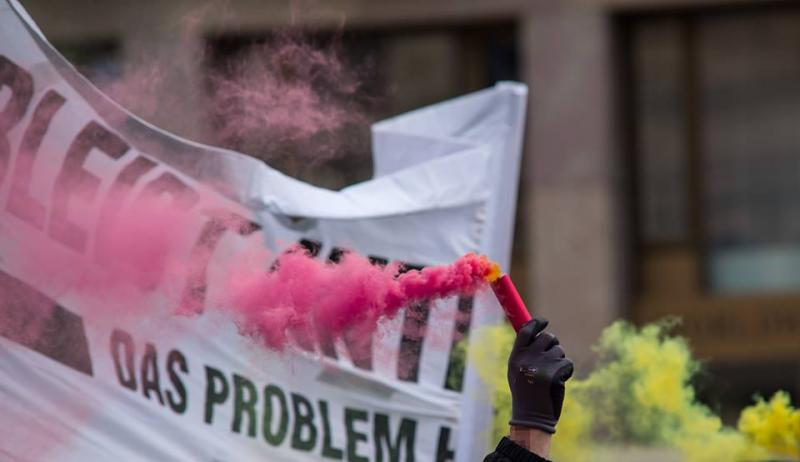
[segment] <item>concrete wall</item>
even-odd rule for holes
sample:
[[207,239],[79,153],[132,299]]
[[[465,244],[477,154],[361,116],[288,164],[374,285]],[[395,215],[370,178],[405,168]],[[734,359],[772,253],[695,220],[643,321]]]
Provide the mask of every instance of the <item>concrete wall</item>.
[[528,237],[531,267],[528,283],[534,311],[550,320],[552,327],[575,360],[579,373],[590,361],[590,347],[604,327],[620,315],[619,228],[617,221],[617,154],[613,137],[614,106],[611,91],[613,85],[609,19],[602,9],[562,5],[558,7],[540,10],[526,17],[521,28],[526,59],[522,74],[531,87],[529,122],[529,145],[525,192],[530,196],[526,213],[531,224]]

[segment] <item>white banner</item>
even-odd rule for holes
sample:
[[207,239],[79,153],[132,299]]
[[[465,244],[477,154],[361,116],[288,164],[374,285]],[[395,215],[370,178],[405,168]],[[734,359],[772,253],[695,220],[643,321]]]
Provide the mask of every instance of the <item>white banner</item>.
[[[130,115],[103,96],[58,54],[19,5],[0,0],[0,429],[0,459],[14,461],[161,460],[262,461],[340,460],[355,461],[474,461],[487,450],[483,431],[492,414],[474,371],[451,370],[453,344],[471,329],[500,320],[501,312],[490,296],[417,305],[380,324],[380,334],[366,341],[298,342],[289,352],[270,352],[241,334],[225,315],[208,310],[197,316],[154,316],[176,310],[174,293],[200,308],[213,297],[223,264],[264,246],[276,253],[299,242],[319,258],[333,260],[346,248],[381,261],[399,261],[418,266],[445,264],[470,251],[486,254],[506,268],[509,263],[527,87],[511,82],[378,123],[373,128],[375,178],[337,192],[318,188],[288,177],[253,158],[177,138]],[[148,193],[167,195],[189,213],[192,237],[171,250],[187,259],[201,259],[203,272],[187,274],[178,288],[157,278],[132,299],[156,308],[139,317],[126,300],[86,290],[86,284],[105,274],[98,260],[108,214],[127,212],[116,207]],[[200,241],[211,248],[211,254],[197,254]]]

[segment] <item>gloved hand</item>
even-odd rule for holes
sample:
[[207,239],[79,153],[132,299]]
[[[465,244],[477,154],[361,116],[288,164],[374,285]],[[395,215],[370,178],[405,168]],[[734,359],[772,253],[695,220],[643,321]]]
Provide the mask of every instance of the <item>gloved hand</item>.
[[508,369],[508,380],[512,396],[512,416],[510,425],[536,428],[549,433],[555,433],[555,427],[560,417],[565,393],[565,382],[573,375],[573,363],[567,358],[555,335],[543,331],[549,323],[545,319],[536,318],[524,325],[520,330],[509,358]]

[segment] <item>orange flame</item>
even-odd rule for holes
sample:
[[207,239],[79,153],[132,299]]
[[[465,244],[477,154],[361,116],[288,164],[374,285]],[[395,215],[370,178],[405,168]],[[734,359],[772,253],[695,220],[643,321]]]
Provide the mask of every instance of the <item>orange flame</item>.
[[492,283],[494,282],[502,276],[502,273],[499,265],[495,262],[490,262],[490,267],[489,271],[486,275],[485,278],[487,282]]

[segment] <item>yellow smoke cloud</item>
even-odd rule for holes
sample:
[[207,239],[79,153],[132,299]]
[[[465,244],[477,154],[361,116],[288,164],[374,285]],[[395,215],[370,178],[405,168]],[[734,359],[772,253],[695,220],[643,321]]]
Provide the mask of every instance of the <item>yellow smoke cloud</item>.
[[[758,400],[754,405],[743,410],[737,429],[726,427],[710,409],[698,402],[690,380],[700,368],[684,338],[666,335],[673,323],[665,322],[648,325],[640,329],[624,322],[616,322],[604,331],[595,348],[598,360],[596,368],[583,379],[572,379],[568,384],[561,420],[553,440],[553,457],[558,460],[579,462],[597,459],[603,446],[653,446],[671,448],[681,452],[684,460],[694,462],[767,460],[774,456],[799,458],[800,454],[800,411],[793,409],[786,393],[776,394],[770,401]],[[469,357],[493,394],[496,410],[493,431],[495,440],[507,434],[511,408],[511,400],[506,381],[506,361],[515,337],[513,330],[506,326],[484,328],[470,344]]]
[[739,419],[738,428],[741,433],[747,436],[759,446],[770,449],[772,453],[778,456],[800,459],[800,410],[792,408],[789,396],[786,392],[778,392],[768,401],[758,397],[755,404],[743,410]]

